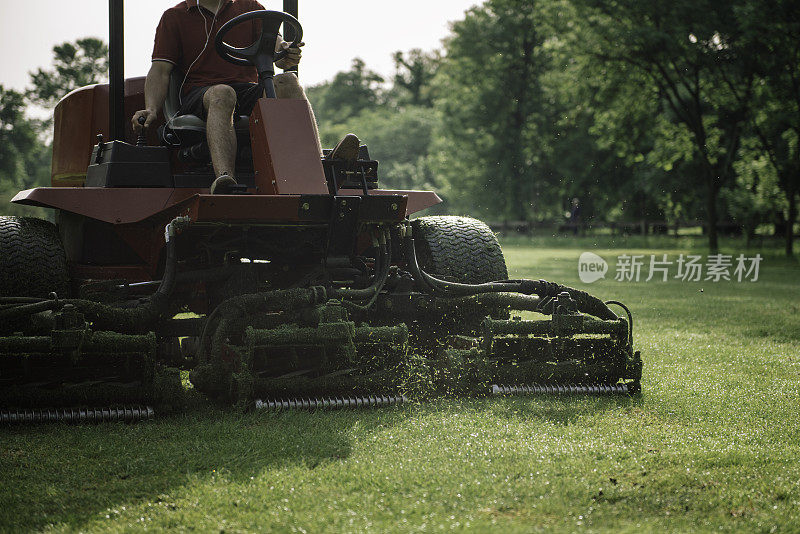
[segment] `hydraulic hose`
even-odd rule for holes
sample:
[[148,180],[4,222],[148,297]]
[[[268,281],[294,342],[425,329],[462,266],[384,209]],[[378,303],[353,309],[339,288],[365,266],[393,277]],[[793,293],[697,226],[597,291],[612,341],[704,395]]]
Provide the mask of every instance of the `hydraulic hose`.
[[139,330],[156,319],[169,306],[169,298],[175,286],[177,258],[175,248],[175,235],[191,221],[188,217],[176,217],[165,228],[166,254],[164,275],[158,288],[148,303],[132,308],[127,309],[103,304],[93,301],[81,299],[60,299],[56,298],[0,310],[0,321],[6,321],[20,317],[28,316],[45,311],[61,309],[65,304],[72,304],[82,313],[95,323],[104,328],[131,331]]
[[521,293],[525,295],[536,295],[543,299],[556,296],[560,293],[566,291],[577,304],[580,311],[607,320],[617,320],[618,316],[612,311],[599,299],[583,291],[543,280],[508,280],[478,284],[466,284],[442,280],[432,276],[422,270],[419,266],[416,254],[414,239],[409,230],[404,237],[404,246],[407,265],[413,276],[425,287],[429,288],[433,295],[448,298],[452,298],[479,295],[489,293]]
[[8,320],[58,308],[69,301],[49,300],[45,300],[37,303],[23,304],[0,310],[0,320]]
[[[333,298],[341,298],[346,306],[364,311],[368,310],[374,303],[387,281],[391,266],[391,257],[392,253],[391,240],[389,233],[385,231],[381,235],[379,243],[379,256],[376,262],[376,268],[377,272],[372,284],[368,287],[363,289],[333,288],[329,290],[329,295]],[[368,303],[363,306],[343,299],[364,300],[369,299]]]
[[[205,282],[217,282],[226,280],[231,277],[234,272],[232,266],[227,265],[221,267],[177,273],[175,276],[175,283],[187,284]],[[161,286],[162,280],[153,280],[144,282],[126,283],[116,286],[118,290],[155,287]]]
[[176,265],[177,261],[175,247],[175,237],[183,228],[189,224],[191,218],[183,216],[174,218],[165,228],[165,246],[166,250],[165,267],[164,275],[158,289],[151,298],[151,303],[157,309],[162,309],[168,304],[170,296],[175,286]]
[[605,302],[606,305],[616,305],[620,307],[624,310],[628,317],[629,326],[628,330],[629,334],[629,343],[632,347],[633,343],[633,326],[634,328],[633,318],[632,314],[629,308],[623,303],[619,301],[614,300],[610,300]]

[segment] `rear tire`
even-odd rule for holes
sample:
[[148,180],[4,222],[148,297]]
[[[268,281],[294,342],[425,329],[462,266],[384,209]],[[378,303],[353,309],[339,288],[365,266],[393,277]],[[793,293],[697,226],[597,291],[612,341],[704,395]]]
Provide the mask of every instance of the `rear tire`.
[[504,257],[496,236],[486,224],[476,219],[454,216],[432,216],[418,218],[413,221],[417,255],[420,267],[429,274],[449,281],[470,284],[476,284],[507,279],[508,273]]
[[48,297],[53,291],[61,298],[70,297],[70,286],[65,253],[56,228],[52,223],[41,219],[25,217],[0,216],[0,296],[23,297]]

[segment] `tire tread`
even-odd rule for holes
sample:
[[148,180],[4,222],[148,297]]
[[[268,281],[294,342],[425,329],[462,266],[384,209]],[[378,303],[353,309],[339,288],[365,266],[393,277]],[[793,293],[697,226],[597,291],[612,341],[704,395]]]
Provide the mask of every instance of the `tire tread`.
[[421,268],[430,274],[450,281],[471,284],[476,284],[507,279],[508,273],[504,257],[496,236],[486,224],[478,220],[466,217],[452,216],[428,216],[413,220],[415,240]]
[[0,296],[46,297],[53,291],[60,297],[68,297],[70,286],[65,253],[55,225],[42,219],[27,217],[0,216]]

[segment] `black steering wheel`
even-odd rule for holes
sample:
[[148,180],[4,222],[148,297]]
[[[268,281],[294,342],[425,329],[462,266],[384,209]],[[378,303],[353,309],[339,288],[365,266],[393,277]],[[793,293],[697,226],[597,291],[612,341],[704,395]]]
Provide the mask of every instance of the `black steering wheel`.
[[[215,37],[215,47],[220,56],[226,60],[237,65],[248,66],[256,66],[260,79],[271,78],[274,74],[273,63],[282,59],[288,54],[285,50],[275,53],[277,38],[281,25],[285,23],[294,30],[295,36],[289,47],[296,48],[302,39],[302,27],[297,19],[287,13],[267,10],[257,10],[240,15],[232,19],[222,26]],[[259,19],[262,23],[261,33],[254,43],[246,47],[241,48],[230,45],[224,41],[225,37],[232,28],[247,21]]]

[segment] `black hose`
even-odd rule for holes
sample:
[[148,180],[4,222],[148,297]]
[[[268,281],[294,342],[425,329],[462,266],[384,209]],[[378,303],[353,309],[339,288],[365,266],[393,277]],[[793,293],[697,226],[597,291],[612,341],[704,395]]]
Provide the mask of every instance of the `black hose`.
[[151,298],[151,302],[157,309],[164,308],[169,301],[169,298],[175,285],[176,262],[175,239],[167,239],[165,247],[166,249],[166,254],[164,275],[158,288]]
[[353,306],[364,311],[368,311],[375,303],[388,278],[390,270],[390,266],[387,261],[387,264],[375,289],[374,294],[367,304],[363,306],[359,306],[354,303]]
[[47,298],[31,297],[0,297],[0,304],[23,304],[40,302],[48,299]]
[[437,290],[423,275],[417,259],[414,240],[410,233],[410,228],[409,233],[403,237],[404,243],[403,241],[405,255],[407,266],[415,280],[425,288],[435,293]]
[[[341,299],[344,305],[350,308],[365,311],[369,309],[376,301],[388,278],[391,266],[391,258],[392,252],[390,235],[386,232],[383,237],[385,242],[380,244],[379,249],[379,256],[376,262],[376,274],[372,284],[368,287],[363,289],[333,288],[329,290],[330,297]],[[360,305],[343,299],[365,300],[370,299],[366,305]]]
[[8,320],[20,317],[33,315],[44,311],[61,309],[64,304],[72,304],[82,313],[86,315],[93,323],[115,330],[134,331],[140,330],[158,319],[169,307],[171,293],[175,286],[176,270],[175,232],[179,225],[188,222],[188,218],[177,217],[167,225],[165,272],[158,289],[151,298],[150,302],[143,305],[127,309],[103,304],[93,301],[81,299],[66,299],[62,300],[55,298],[18,306],[7,309],[0,309],[0,320]]
[[[375,303],[388,278],[391,267],[391,242],[388,238],[386,245],[382,245],[382,256],[384,256],[381,266],[381,270],[372,287],[368,288],[372,293],[370,300],[363,306],[347,300],[341,300],[346,307],[359,311],[368,311]],[[344,296],[341,292],[346,290],[341,290],[331,289],[331,296],[335,298],[340,295]]]
[[[516,293],[522,292],[520,282],[493,282],[478,284],[465,284],[438,279],[424,272],[419,266],[416,254],[414,238],[408,235],[404,238],[406,257],[408,266],[415,278],[429,288],[435,295],[449,298],[476,295],[486,293],[501,293],[505,292]],[[531,290],[528,294],[538,294],[538,290]]]
[[387,245],[380,245],[379,250],[379,256],[376,262],[376,274],[370,286],[362,289],[338,288],[333,288],[330,290],[332,298],[348,298],[358,300],[363,300],[372,298],[379,290],[379,286],[382,286],[381,279],[384,271],[388,274],[390,263],[390,257],[387,251]]
[[[502,307],[519,311],[528,311],[537,312],[542,299],[538,296],[526,295],[515,293],[488,293],[475,296],[475,301],[478,305],[482,306],[495,308]],[[465,303],[473,297],[461,297],[459,300],[463,299]]]
[[633,344],[633,319],[632,314],[627,306],[621,302],[614,300],[610,300],[605,302],[606,305],[616,305],[622,308],[626,313],[628,317],[629,325],[629,343],[632,348]]
[[617,320],[618,316],[611,311],[601,300],[583,291],[543,280],[513,280],[475,284],[465,284],[438,279],[423,271],[419,266],[417,259],[414,238],[408,233],[404,239],[406,258],[408,266],[415,278],[429,288],[434,295],[449,298],[477,295],[487,293],[521,293],[527,295],[537,295],[543,299],[556,296],[562,292],[568,292],[571,298],[575,300],[580,311],[607,320]]

